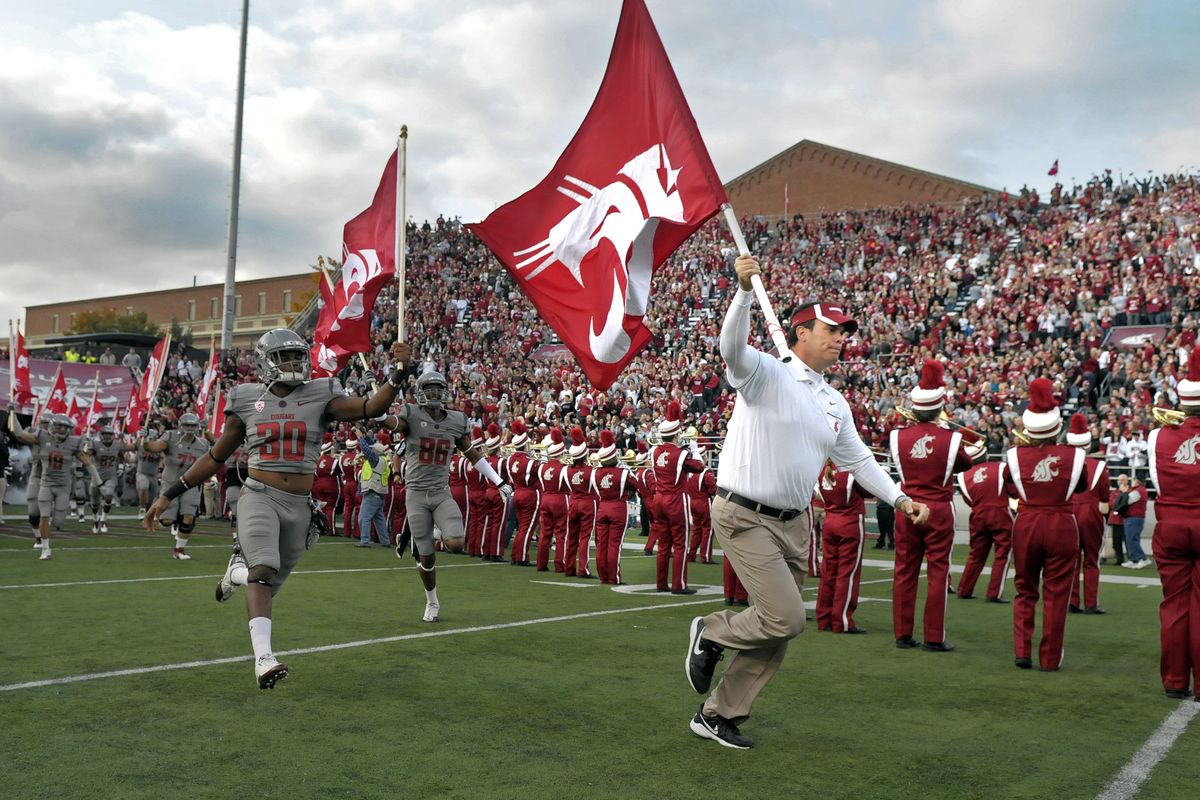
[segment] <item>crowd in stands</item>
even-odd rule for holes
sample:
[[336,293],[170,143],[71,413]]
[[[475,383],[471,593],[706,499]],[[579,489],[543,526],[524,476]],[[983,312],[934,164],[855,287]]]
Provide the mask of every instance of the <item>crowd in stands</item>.
[[[928,357],[943,358],[952,388],[951,415],[987,436],[991,454],[999,454],[1011,439],[1033,377],[1050,377],[1065,408],[1086,411],[1096,440],[1114,466],[1141,466],[1153,405],[1173,405],[1177,375],[1195,341],[1200,308],[1200,259],[1195,240],[1200,224],[1200,175],[1117,181],[1108,171],[1071,190],[1057,185],[1047,198],[1030,191],[994,194],[949,205],[926,205],[742,220],[751,248],[762,260],[769,292],[782,318],[793,305],[810,300],[842,301],[861,323],[830,378],[856,409],[861,434],[870,446],[883,448],[894,414]],[[446,373],[457,403],[475,423],[525,421],[582,425],[594,444],[602,428],[614,429],[624,448],[645,435],[671,398],[681,401],[704,441],[721,439],[736,396],[724,381],[717,339],[731,284],[735,246],[720,217],[709,222],[655,273],[646,323],[657,336],[606,393],[591,389],[577,365],[495,259],[457,220],[439,219],[408,227],[406,337],[420,358]],[[373,377],[353,361],[342,378],[351,391],[364,393],[391,368],[386,351],[397,332],[395,285],[383,290],[372,313],[375,352],[367,355]],[[204,364],[173,358],[158,401],[171,417],[192,405]],[[1104,341],[1108,329],[1126,325],[1165,326],[1165,334],[1130,348]],[[225,384],[254,377],[252,354],[243,351],[223,357]]]

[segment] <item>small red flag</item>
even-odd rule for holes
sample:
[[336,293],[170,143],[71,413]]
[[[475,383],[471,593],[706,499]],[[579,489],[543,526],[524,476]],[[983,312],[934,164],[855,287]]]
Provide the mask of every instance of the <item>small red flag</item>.
[[1053,163],[1047,174],[1050,176],[1056,176],[1059,171],[1059,161],[1056,159]]
[[225,393],[218,390],[212,415],[209,417],[207,429],[213,436],[219,438],[223,431],[226,415],[226,400]]
[[67,390],[63,373],[61,367],[59,367],[43,410],[52,414],[67,414],[69,409],[67,401]]

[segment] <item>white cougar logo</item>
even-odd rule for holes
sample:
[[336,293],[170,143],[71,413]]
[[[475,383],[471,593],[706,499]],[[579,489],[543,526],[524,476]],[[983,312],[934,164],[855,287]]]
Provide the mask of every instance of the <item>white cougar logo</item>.
[[366,249],[359,252],[351,251],[344,247],[344,260],[341,276],[341,285],[346,299],[346,303],[331,326],[330,331],[339,331],[341,321],[361,318],[364,314],[363,291],[368,281],[382,273],[382,267],[377,251],[372,249]]
[[1194,465],[1200,462],[1200,434],[1181,443],[1174,456],[1173,460],[1177,463],[1183,465]]
[[978,469],[975,473],[971,481],[975,484],[979,484],[984,483],[987,479],[986,469]]
[[1058,464],[1061,460],[1059,456],[1051,455],[1042,459],[1034,468],[1031,478],[1032,482],[1050,482],[1059,475]]
[[604,489],[610,489],[613,485],[613,475],[605,475],[601,480],[600,487]]
[[930,434],[926,434],[914,442],[910,450],[910,457],[917,459],[925,459],[931,454],[932,450],[931,445],[935,437]]
[[[551,228],[546,239],[512,255],[526,258],[515,265],[517,269],[530,269],[525,280],[530,280],[555,263],[563,264],[582,288],[581,263],[606,238],[618,257],[624,274],[614,279],[612,301],[599,333],[595,332],[596,318],[590,320],[589,337],[592,354],[603,363],[616,363],[628,352],[631,342],[623,328],[624,316],[644,316],[646,309],[653,266],[653,246],[655,233],[661,219],[679,223],[685,222],[682,199],[676,186],[680,169],[673,169],[664,145],[656,144],[624,165],[614,181],[600,189],[568,174],[563,179],[585,193],[561,185],[557,190],[580,204]],[[623,277],[626,285],[623,297],[619,277]]]

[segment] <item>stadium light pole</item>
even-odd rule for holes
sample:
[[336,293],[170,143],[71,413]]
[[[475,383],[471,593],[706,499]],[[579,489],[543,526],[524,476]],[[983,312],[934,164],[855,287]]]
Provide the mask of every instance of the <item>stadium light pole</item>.
[[231,350],[235,311],[235,287],[241,156],[246,63],[249,0],[243,0],[240,40],[240,50],[233,152],[232,186],[227,234],[227,263],[224,287],[224,299],[221,347],[224,352]]

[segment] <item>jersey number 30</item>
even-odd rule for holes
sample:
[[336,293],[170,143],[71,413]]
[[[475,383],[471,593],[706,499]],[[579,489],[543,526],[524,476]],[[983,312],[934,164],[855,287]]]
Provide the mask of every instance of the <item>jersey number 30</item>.
[[258,435],[263,439],[259,452],[261,460],[278,461],[302,461],[304,457],[304,446],[307,434],[306,423],[299,421],[288,421],[281,424],[277,422],[261,423],[257,426]]

